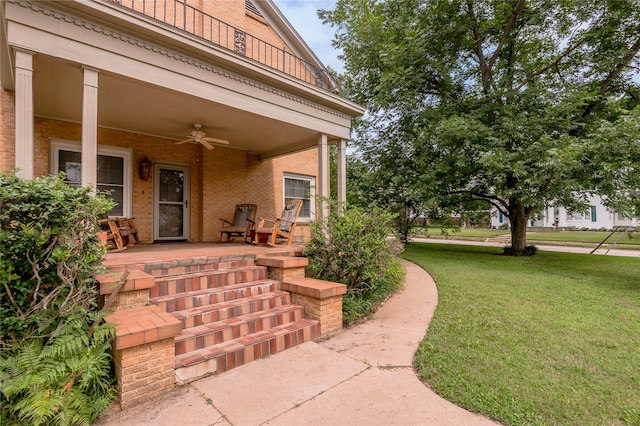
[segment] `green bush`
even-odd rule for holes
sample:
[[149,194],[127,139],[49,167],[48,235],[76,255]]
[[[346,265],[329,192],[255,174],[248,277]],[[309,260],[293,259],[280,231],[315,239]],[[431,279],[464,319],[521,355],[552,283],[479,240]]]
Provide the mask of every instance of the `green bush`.
[[64,175],[23,180],[10,173],[0,175],[0,395],[2,424],[89,424],[113,399],[113,383],[108,350],[114,331],[112,325],[100,323],[102,313],[96,312],[98,291],[94,283],[94,275],[101,270],[101,263],[105,250],[97,238],[98,220],[114,204],[101,195],[93,197],[88,188],[73,188],[64,183]]
[[[332,213],[326,218],[317,219],[311,223],[311,238],[305,249],[305,254],[309,259],[309,274],[317,278],[347,284],[347,290],[343,306],[343,319],[346,324],[355,322],[374,311],[378,304],[401,285],[403,276],[401,267],[394,256],[402,250],[401,244],[391,237],[392,233],[394,216],[377,209],[369,212],[354,206],[344,209],[344,215]],[[332,209],[335,212],[335,204]]]
[[65,183],[63,175],[24,180],[11,173],[0,175],[0,344],[4,345],[36,335],[46,334],[47,330],[38,330],[43,324],[43,316],[64,317],[76,306],[89,306],[94,302],[97,293],[93,283],[93,278],[105,252],[97,237],[98,217],[107,211],[113,204],[102,196],[92,197],[88,188],[72,188]]

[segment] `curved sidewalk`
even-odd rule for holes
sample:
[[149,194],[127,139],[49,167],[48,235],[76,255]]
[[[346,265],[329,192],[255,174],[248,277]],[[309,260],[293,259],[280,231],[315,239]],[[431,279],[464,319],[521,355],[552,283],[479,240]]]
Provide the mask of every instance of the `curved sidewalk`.
[[386,302],[369,321],[341,332],[326,341],[306,343],[270,357],[255,361],[221,375],[203,379],[177,389],[169,394],[128,410],[106,412],[97,425],[235,425],[296,425],[496,425],[492,421],[458,407],[438,396],[418,380],[412,366],[413,356],[425,333],[437,305],[437,289],[431,277],[417,265],[403,261],[406,268],[405,288]]

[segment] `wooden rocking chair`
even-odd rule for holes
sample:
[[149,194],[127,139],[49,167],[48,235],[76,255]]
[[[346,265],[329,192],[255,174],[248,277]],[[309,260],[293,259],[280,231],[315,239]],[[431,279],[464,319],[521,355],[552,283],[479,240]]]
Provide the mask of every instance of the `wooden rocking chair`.
[[129,244],[129,233],[122,231],[115,219],[103,218],[98,220],[101,227],[107,234],[107,247],[109,251],[121,251],[127,248]]
[[232,236],[242,236],[245,242],[250,242],[250,231],[253,225],[255,225],[255,221],[257,210],[257,204],[236,204],[233,222],[220,218],[222,222],[219,241],[222,242],[223,236],[225,233],[227,237],[226,242],[230,242]]
[[303,204],[303,200],[299,199],[289,199],[286,203],[281,215],[278,217],[271,219],[260,218],[259,223],[255,230],[255,235],[254,244],[260,244],[260,235],[269,234],[266,243],[271,246],[276,245],[277,238],[286,239],[286,245],[292,244],[297,219]]

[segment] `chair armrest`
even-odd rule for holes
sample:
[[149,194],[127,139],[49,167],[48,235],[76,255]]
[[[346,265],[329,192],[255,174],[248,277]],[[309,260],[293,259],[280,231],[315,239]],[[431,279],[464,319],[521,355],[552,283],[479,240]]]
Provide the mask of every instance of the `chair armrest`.
[[233,225],[233,223],[225,219],[221,218],[220,219],[223,223],[223,224],[227,223],[225,224]]

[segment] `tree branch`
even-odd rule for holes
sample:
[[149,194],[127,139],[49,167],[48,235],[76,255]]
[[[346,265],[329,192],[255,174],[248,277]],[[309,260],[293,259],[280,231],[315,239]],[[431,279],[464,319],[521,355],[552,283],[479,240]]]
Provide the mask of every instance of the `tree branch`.
[[640,36],[632,46],[629,51],[610,73],[607,77],[602,83],[599,92],[600,96],[605,94],[615,78],[616,78],[631,61],[634,57],[640,50]]
[[477,193],[471,190],[457,190],[453,191],[449,191],[444,194],[447,195],[468,195],[473,196],[475,200],[479,200],[486,201],[492,203],[499,203],[503,208],[508,208],[508,204],[503,200],[499,197],[490,195],[482,194]]
[[483,91],[485,95],[488,95],[490,86],[491,74],[490,70],[487,66],[486,59],[482,50],[482,42],[480,32],[476,18],[471,0],[467,0],[467,12],[472,22],[472,29],[474,37],[476,48],[476,55],[478,56],[483,86]]
[[501,52],[506,41],[509,35],[515,24],[517,17],[520,13],[524,7],[525,1],[523,0],[519,0],[516,6],[506,27],[499,43],[495,51],[490,59],[488,66],[488,72],[490,73],[492,68]]

